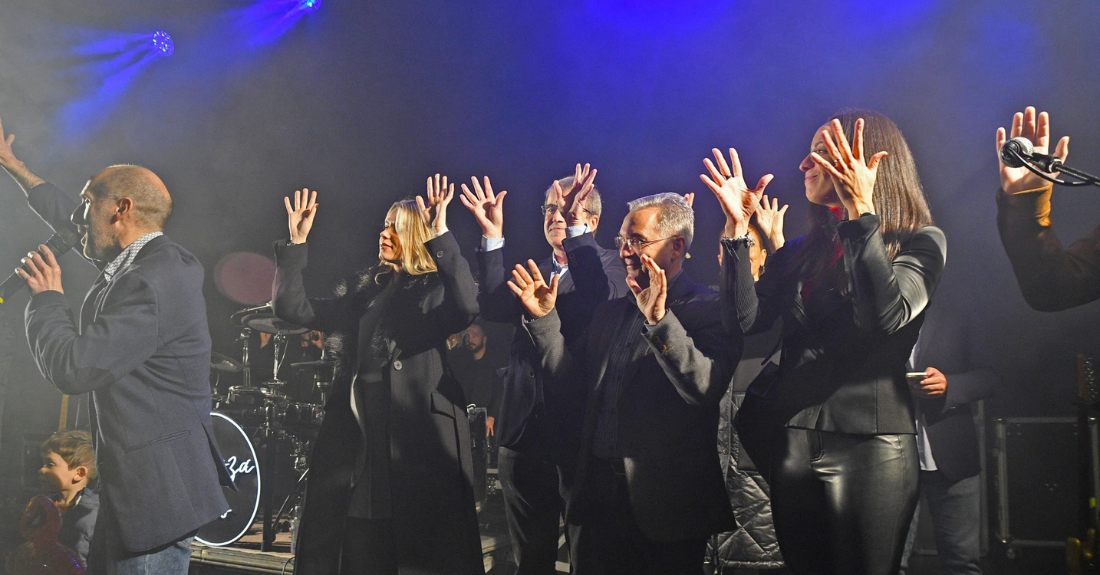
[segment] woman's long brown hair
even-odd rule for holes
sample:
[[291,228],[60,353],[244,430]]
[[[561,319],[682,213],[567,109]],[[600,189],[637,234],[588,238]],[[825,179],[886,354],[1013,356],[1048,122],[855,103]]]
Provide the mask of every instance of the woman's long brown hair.
[[[853,142],[856,120],[862,118],[864,122],[863,142],[865,161],[881,150],[889,153],[879,164],[874,188],[873,203],[881,222],[881,231],[889,259],[895,258],[902,244],[923,226],[934,224],[932,216],[926,200],[913,156],[905,139],[896,124],[883,114],[874,111],[848,108],[839,111],[831,119],[840,119],[847,141]],[[793,269],[801,271],[804,278],[818,276],[831,262],[830,256],[837,241],[836,227],[840,221],[835,213],[826,206],[811,204],[809,214],[811,227],[800,260],[801,264]],[[858,213],[848,217],[859,217]]]

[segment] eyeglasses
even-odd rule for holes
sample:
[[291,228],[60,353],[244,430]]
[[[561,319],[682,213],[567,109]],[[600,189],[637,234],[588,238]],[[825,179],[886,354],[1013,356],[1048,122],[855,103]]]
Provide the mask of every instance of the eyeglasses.
[[614,241],[617,248],[621,250],[624,246],[632,251],[637,252],[637,250],[654,243],[682,236],[676,235],[663,238],[652,240],[628,239],[621,236],[616,236]]
[[[540,210],[544,217],[552,217],[560,211],[560,206],[553,204],[548,204],[540,207]],[[591,215],[595,215],[592,211],[582,207],[583,211]]]

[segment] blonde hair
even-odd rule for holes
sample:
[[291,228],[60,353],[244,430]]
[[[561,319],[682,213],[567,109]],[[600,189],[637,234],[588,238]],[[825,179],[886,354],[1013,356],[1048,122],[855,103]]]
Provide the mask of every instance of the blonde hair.
[[[421,275],[438,271],[437,267],[424,243],[433,238],[433,233],[429,226],[424,222],[415,199],[408,199],[395,202],[389,210],[395,212],[394,221],[394,227],[400,242],[400,249],[398,255],[403,271],[412,276]],[[394,264],[382,260],[381,264],[394,268]]]

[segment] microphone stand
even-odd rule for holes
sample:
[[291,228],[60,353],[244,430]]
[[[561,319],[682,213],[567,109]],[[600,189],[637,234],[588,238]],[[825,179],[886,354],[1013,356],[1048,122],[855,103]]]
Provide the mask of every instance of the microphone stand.
[[[1014,149],[1010,149],[1009,153],[1020,161],[1023,166],[1043,179],[1056,184],[1066,186],[1078,186],[1095,185],[1100,187],[1100,177],[1095,176],[1083,171],[1075,169],[1065,165],[1057,157],[1049,161],[1049,169],[1043,170],[1036,166],[1032,158],[1021,153]],[[1047,172],[1059,172],[1072,176],[1080,181],[1067,181],[1058,179],[1050,176]],[[1042,166],[1042,168],[1047,168],[1047,166]]]

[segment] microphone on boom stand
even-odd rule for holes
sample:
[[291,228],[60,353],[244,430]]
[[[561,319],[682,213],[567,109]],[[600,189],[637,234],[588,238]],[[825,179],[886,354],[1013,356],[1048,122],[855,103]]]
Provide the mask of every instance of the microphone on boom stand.
[[[1035,152],[1033,144],[1030,139],[1023,137],[1015,137],[1006,141],[1001,147],[1000,156],[1002,163],[1006,166],[1014,168],[1025,167],[1043,179],[1059,185],[1070,186],[1100,185],[1100,177],[1066,166],[1061,159],[1054,155]],[[1078,179],[1080,181],[1066,181],[1049,176],[1054,172],[1060,172]]]

